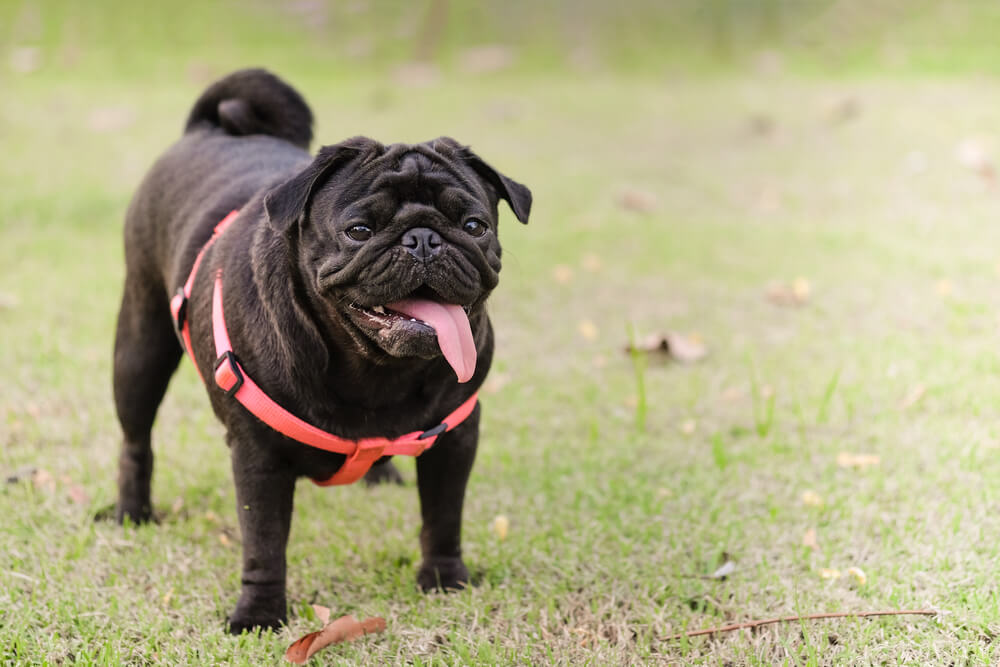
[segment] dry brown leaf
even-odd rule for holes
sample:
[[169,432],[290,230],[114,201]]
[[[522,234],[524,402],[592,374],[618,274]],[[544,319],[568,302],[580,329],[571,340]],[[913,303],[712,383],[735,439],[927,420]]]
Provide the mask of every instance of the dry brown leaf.
[[508,518],[503,515],[498,515],[494,520],[492,524],[492,529],[500,541],[505,540],[509,532],[510,523]]
[[564,265],[556,265],[552,270],[553,279],[560,284],[567,284],[573,280],[574,272],[571,267]]
[[654,193],[633,188],[629,188],[621,192],[617,201],[620,207],[626,210],[643,213],[651,212],[657,208],[658,203],[658,199]]
[[51,493],[55,490],[56,482],[55,478],[47,470],[39,468],[33,472],[32,481],[35,487]]
[[956,158],[961,165],[977,173],[991,186],[995,184],[996,178],[996,171],[993,156],[983,140],[975,138],[969,138],[959,143],[955,152]]
[[320,622],[324,624],[324,626],[328,624],[330,619],[331,614],[331,610],[323,605],[313,604],[311,606]]
[[431,63],[421,62],[402,63],[393,70],[392,75],[394,81],[402,86],[414,88],[421,88],[433,86],[438,83],[441,77],[441,73],[439,68]]
[[768,301],[775,305],[787,307],[794,307],[801,306],[807,303],[809,299],[811,291],[811,286],[808,280],[802,277],[797,277],[790,284],[780,283],[773,283],[768,286],[765,293]]
[[836,461],[838,466],[843,467],[865,468],[871,466],[878,466],[880,463],[880,456],[872,454],[857,454],[846,452],[840,452],[837,456]]
[[901,402],[899,406],[901,410],[905,410],[917,404],[922,399],[926,392],[926,387],[923,383],[919,383],[913,386]]
[[217,536],[221,544],[226,547],[231,547],[232,543],[229,537],[225,533],[221,533]]
[[67,490],[67,493],[70,499],[77,505],[86,505],[89,501],[89,497],[83,487],[77,484],[71,484]]
[[385,619],[380,617],[372,617],[360,622],[351,615],[345,615],[326,625],[322,630],[305,635],[292,644],[287,650],[285,656],[286,660],[295,664],[305,664],[315,653],[332,644],[355,640],[367,634],[378,633],[386,629]]
[[471,74],[485,74],[505,70],[515,62],[515,52],[510,48],[503,45],[484,45],[466,49],[459,54],[460,69]]
[[578,327],[578,331],[583,338],[589,341],[593,341],[597,339],[599,335],[599,331],[596,325],[590,320],[585,319],[579,322]]
[[802,493],[801,498],[803,504],[812,507],[821,507],[825,504],[822,498],[816,491],[807,490]]
[[42,53],[39,48],[30,46],[15,47],[11,52],[9,61],[10,67],[13,71],[19,74],[28,74],[38,70],[42,65]]
[[[697,335],[686,336],[672,332],[650,334],[642,339],[635,345],[635,349],[642,352],[665,355],[672,359],[681,363],[692,363],[700,360],[707,356],[707,348]],[[625,353],[631,353],[633,349],[631,344],[625,347]]]
[[809,528],[803,536],[802,541],[803,546],[805,546],[815,551],[819,548],[817,537],[817,531],[813,528]]
[[581,265],[584,270],[593,273],[599,272],[603,267],[603,263],[600,257],[595,254],[586,254],[581,259]]
[[839,570],[830,568],[821,568],[818,573],[821,578],[826,579],[837,579],[841,577],[841,573]]

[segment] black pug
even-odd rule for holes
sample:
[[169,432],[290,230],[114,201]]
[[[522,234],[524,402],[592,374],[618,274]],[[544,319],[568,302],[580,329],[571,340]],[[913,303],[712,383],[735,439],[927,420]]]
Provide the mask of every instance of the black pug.
[[189,351],[206,386],[213,409],[227,429],[243,543],[242,591],[228,624],[233,633],[286,621],[286,552],[296,479],[304,476],[321,483],[400,480],[388,457],[394,453],[418,454],[416,469],[422,519],[419,585],[423,590],[462,588],[469,580],[460,545],[463,498],[478,443],[479,406],[474,396],[490,369],[494,340],[485,304],[501,269],[497,205],[503,198],[521,222],[527,222],[532,200],[530,190],[494,170],[468,148],[447,137],[415,145],[384,145],[362,136],[320,149],[314,159],[306,152],[312,137],[312,112],[294,89],[263,69],[237,71],[207,88],[189,115],[184,136],[153,165],[130,205],[125,224],[126,275],[114,349],[114,396],[124,438],[120,460],[117,520],[151,520],[151,427],[169,381],[184,351]]

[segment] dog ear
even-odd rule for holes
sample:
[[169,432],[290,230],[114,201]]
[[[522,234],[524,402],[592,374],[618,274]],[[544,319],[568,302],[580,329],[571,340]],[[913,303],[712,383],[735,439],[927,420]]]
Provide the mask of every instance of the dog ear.
[[460,145],[455,140],[448,137],[442,137],[432,142],[435,150],[454,154],[472,168],[476,174],[494,189],[498,197],[507,201],[518,220],[527,225],[532,203],[532,195],[530,190],[525,186],[511,179],[494,169],[477,155],[468,147]]
[[354,137],[338,144],[321,147],[311,164],[287,181],[276,187],[265,195],[263,203],[268,222],[274,230],[280,233],[286,233],[291,226],[304,218],[310,201],[316,190],[338,169],[363,154],[374,152],[381,148],[381,144],[365,137]]

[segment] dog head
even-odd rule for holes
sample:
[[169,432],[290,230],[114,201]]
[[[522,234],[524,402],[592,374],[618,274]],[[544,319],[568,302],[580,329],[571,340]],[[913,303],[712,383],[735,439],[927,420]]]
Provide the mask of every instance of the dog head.
[[493,169],[472,151],[447,137],[420,144],[386,146],[361,137],[321,148],[312,164],[265,196],[264,205],[270,226],[296,243],[300,274],[321,301],[325,316],[347,331],[367,356],[417,357],[428,359],[443,355],[462,382],[470,380],[475,370],[476,346],[470,322],[483,320],[485,299],[497,284],[502,261],[498,234],[498,202],[505,199],[520,222],[527,223],[532,200],[530,190]]

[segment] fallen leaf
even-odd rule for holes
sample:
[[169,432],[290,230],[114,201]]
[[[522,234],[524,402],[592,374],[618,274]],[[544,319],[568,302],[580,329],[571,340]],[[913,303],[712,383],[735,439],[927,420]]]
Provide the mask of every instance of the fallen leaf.
[[329,622],[331,614],[331,610],[323,605],[313,604],[311,606],[317,617],[323,625],[327,625]]
[[812,507],[822,507],[824,504],[822,497],[814,491],[810,490],[805,490],[801,496],[801,500],[804,505]]
[[52,493],[55,490],[56,482],[51,473],[44,469],[36,469],[32,476],[32,481],[35,487]]
[[773,283],[768,286],[765,293],[767,300],[773,304],[785,307],[796,307],[804,305],[808,302],[811,291],[811,286],[808,280],[802,277],[798,277],[793,280],[791,284],[779,283]]
[[629,188],[621,192],[618,197],[617,202],[621,208],[634,212],[645,213],[651,212],[657,208],[658,203],[658,199],[654,193],[633,188]]
[[910,390],[900,403],[900,409],[905,410],[917,404],[922,399],[926,392],[926,386],[922,383],[918,383]]
[[863,468],[871,466],[878,466],[880,463],[880,456],[871,454],[857,454],[846,452],[840,452],[837,456],[836,461],[838,466],[846,468],[848,467]]
[[813,550],[818,550],[819,547],[817,539],[817,531],[813,528],[809,528],[803,536],[802,541],[803,546],[807,547]]
[[232,543],[229,537],[225,533],[221,533],[217,536],[221,544],[226,547],[230,547]]
[[687,419],[682,422],[680,426],[680,430],[683,434],[688,435],[693,434],[696,429],[697,424],[695,420],[691,419]]
[[403,86],[415,88],[429,87],[435,84],[440,80],[441,74],[439,68],[431,63],[419,62],[412,62],[399,65],[393,70],[392,75],[395,82]]
[[38,70],[42,64],[42,54],[40,49],[36,47],[25,47],[14,48],[10,54],[10,68],[15,72],[19,74],[28,74]]
[[829,580],[832,579],[837,579],[841,577],[841,573],[838,569],[825,568],[821,568],[818,573],[821,578]]
[[851,567],[846,571],[846,575],[852,578],[857,586],[864,586],[868,580],[863,570],[857,567]]
[[598,327],[590,320],[584,319],[578,325],[578,331],[583,338],[589,341],[593,341],[597,339],[599,335]]
[[[635,345],[635,349],[642,352],[653,354],[661,354],[681,363],[693,363],[702,359],[707,355],[707,348],[697,335],[686,336],[673,332],[656,333],[646,336]],[[633,348],[631,344],[625,347],[625,353],[631,353]]]
[[513,50],[506,46],[500,45],[485,45],[467,49],[459,53],[460,68],[464,71],[471,74],[482,74],[491,73],[503,70],[511,66],[516,58]]
[[955,152],[956,158],[961,165],[977,173],[991,185],[995,182],[996,176],[993,158],[990,151],[982,140],[974,138],[964,140],[957,145]]
[[208,521],[214,523],[218,523],[219,519],[217,515],[212,511],[210,510],[205,513],[204,518]]
[[947,279],[941,279],[936,283],[935,288],[936,293],[940,296],[945,297],[950,296],[953,292],[953,286],[951,281]]
[[86,505],[89,501],[89,497],[83,487],[77,484],[71,484],[67,490],[67,493],[70,499],[77,505]]
[[499,515],[493,520],[492,527],[493,531],[497,536],[500,541],[505,540],[508,534],[510,523],[508,518],[503,515]]
[[828,102],[825,114],[829,123],[834,124],[838,124],[846,122],[855,118],[860,114],[861,108],[861,104],[859,99],[852,95],[847,95]]
[[171,507],[171,513],[176,515],[180,513],[181,509],[183,508],[184,502],[183,497],[178,496],[172,504]]
[[765,113],[752,113],[748,119],[748,126],[751,133],[760,136],[766,136],[772,134],[776,127],[776,123],[773,117]]
[[573,280],[574,272],[571,267],[564,265],[556,265],[552,270],[553,279],[560,284],[567,284]]
[[755,208],[764,213],[772,213],[780,210],[782,202],[781,192],[777,188],[771,187],[765,187],[758,193],[754,203]]
[[367,634],[378,633],[386,629],[385,618],[377,617],[368,618],[360,622],[351,615],[345,615],[326,625],[322,630],[305,635],[292,644],[287,650],[285,656],[286,660],[295,664],[305,664],[315,653],[332,644],[354,640]]
[[171,588],[162,598],[162,603],[164,606],[168,606],[172,598],[174,592],[174,588]]
[[736,563],[728,559],[726,562],[710,575],[710,578],[723,580],[731,574],[736,571]]
[[657,490],[656,494],[658,499],[664,499],[673,495],[671,489],[664,487],[662,487]]
[[[593,273],[600,271],[603,267],[603,263],[600,257],[595,254],[586,254],[581,259],[581,265],[585,271]],[[999,268],[997,272],[1000,272]]]

